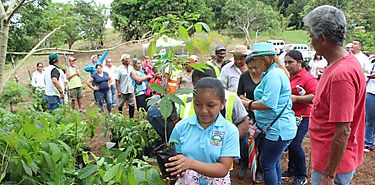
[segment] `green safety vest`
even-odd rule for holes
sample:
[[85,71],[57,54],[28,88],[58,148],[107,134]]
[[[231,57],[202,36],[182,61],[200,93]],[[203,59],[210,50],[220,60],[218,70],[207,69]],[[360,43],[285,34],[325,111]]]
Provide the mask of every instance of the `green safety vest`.
[[214,61],[207,61],[207,64],[213,67],[215,72],[216,77],[219,78],[220,74],[220,68],[216,65],[212,62]]
[[[178,97],[183,101],[185,106],[180,106],[179,113],[181,119],[183,119],[191,116],[194,115],[194,107],[192,99],[193,98],[193,94],[186,94]],[[233,123],[232,117],[233,113],[234,106],[234,102],[237,95],[236,93],[225,90],[225,97],[227,101],[226,100],[225,109],[225,118],[229,121]]]

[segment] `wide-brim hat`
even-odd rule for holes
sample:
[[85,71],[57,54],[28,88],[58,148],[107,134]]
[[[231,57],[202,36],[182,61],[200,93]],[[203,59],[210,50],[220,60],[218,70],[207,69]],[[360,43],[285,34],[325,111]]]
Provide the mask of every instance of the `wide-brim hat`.
[[274,45],[271,43],[262,42],[260,43],[256,43],[253,45],[253,49],[251,53],[248,56],[248,58],[252,58],[258,56],[276,55],[278,54],[278,51],[276,51]]
[[246,46],[242,45],[236,45],[234,49],[229,52],[232,53],[232,54],[237,56],[239,55],[248,56],[251,52],[251,50],[247,50]]

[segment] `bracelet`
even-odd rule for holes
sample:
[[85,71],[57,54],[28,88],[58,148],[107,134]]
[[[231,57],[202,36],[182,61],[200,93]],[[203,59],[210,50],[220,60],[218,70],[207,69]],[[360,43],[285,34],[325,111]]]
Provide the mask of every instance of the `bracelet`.
[[251,106],[254,101],[253,99],[248,105],[247,109],[248,107],[248,110],[254,111],[253,110],[251,107]]

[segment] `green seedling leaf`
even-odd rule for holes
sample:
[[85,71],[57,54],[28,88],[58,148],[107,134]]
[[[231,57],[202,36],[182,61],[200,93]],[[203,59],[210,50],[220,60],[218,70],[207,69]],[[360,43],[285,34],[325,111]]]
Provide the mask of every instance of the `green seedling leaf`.
[[190,54],[195,52],[194,49],[195,51],[194,46],[192,40],[188,40],[184,42],[185,45],[188,53],[190,53]]
[[184,106],[184,102],[178,97],[175,95],[169,94],[168,93],[167,98],[177,104],[182,105]]
[[150,106],[155,104],[160,100],[160,96],[159,95],[155,95],[147,99],[147,106]]
[[25,160],[21,160],[22,164],[23,167],[26,173],[30,176],[32,176],[32,171],[30,167],[23,161]]
[[178,28],[179,33],[183,38],[187,39],[189,36],[187,31],[184,27],[180,25]]
[[160,111],[162,115],[165,119],[169,117],[171,114],[173,110],[173,106],[171,101],[167,98],[162,98],[160,102]]
[[197,23],[195,25],[194,23],[195,31],[198,33],[202,32],[202,25]]
[[121,164],[117,164],[111,167],[111,168],[107,170],[103,177],[103,181],[106,182],[108,182],[114,178],[118,169],[120,165]]
[[195,24],[199,24],[202,25],[203,28],[208,32],[210,32],[211,31],[209,27],[206,23],[202,22],[199,22]]
[[200,70],[198,71],[204,72],[204,69],[210,69],[210,67],[204,64],[195,63],[192,63],[188,64],[188,65],[195,69]]
[[153,57],[155,55],[156,51],[156,40],[154,40],[150,42],[148,49],[148,56]]
[[194,89],[190,88],[179,88],[181,89],[177,89],[175,93],[177,95],[190,94],[194,93]]
[[89,165],[79,171],[78,176],[79,179],[84,179],[88,177],[97,171],[98,167],[97,165]]
[[150,88],[155,91],[163,95],[166,95],[167,93],[166,87],[165,89],[162,85],[155,83],[151,84],[150,83]]

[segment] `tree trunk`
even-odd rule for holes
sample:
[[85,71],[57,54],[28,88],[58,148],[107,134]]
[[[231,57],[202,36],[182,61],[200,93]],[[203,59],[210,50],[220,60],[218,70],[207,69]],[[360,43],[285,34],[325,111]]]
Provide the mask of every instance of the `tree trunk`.
[[251,48],[251,44],[250,35],[248,29],[247,29],[243,32],[245,32],[246,45],[247,49],[250,49]]
[[3,19],[1,23],[0,38],[0,84],[3,84],[4,78],[5,67],[6,55],[8,39],[9,31],[9,21],[4,20]]

